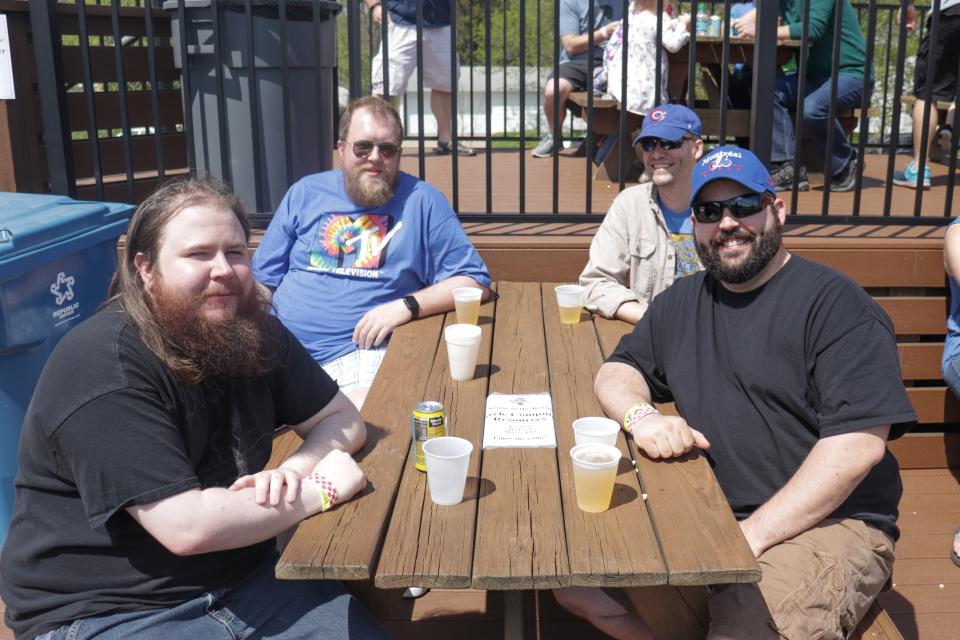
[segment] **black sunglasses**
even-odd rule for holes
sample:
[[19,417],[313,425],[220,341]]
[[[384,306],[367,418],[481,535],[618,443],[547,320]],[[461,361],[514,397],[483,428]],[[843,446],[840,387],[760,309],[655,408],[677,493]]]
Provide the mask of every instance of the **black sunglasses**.
[[754,193],[747,195],[743,195],[723,201],[701,202],[694,202],[691,206],[694,217],[697,222],[706,224],[719,222],[722,218],[724,210],[729,210],[733,217],[738,219],[753,215],[761,211],[768,205],[772,203],[772,199],[767,193]]
[[361,140],[351,143],[346,140],[343,141],[350,144],[354,155],[360,158],[365,158],[370,155],[375,147],[377,147],[381,156],[387,160],[396,156],[400,150],[400,146],[396,143],[383,141],[377,142],[366,140]]
[[639,144],[644,152],[653,152],[658,143],[665,152],[681,147],[686,139],[684,138],[674,141],[653,137],[644,137],[639,140]]

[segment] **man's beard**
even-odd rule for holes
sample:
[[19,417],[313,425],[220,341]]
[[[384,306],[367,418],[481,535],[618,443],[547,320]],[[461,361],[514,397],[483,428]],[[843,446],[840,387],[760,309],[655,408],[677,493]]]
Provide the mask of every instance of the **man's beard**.
[[345,175],[345,186],[348,197],[359,207],[372,209],[383,205],[393,198],[395,192],[396,174],[388,174],[385,170],[378,176],[369,176],[365,174],[365,165],[347,171]]
[[268,313],[266,299],[256,286],[242,299],[234,317],[221,321],[209,320],[201,310],[204,297],[185,298],[164,288],[162,282],[149,297],[150,306],[168,352],[166,363],[179,380],[194,384],[210,376],[223,375],[238,378],[249,378],[273,369],[279,361],[278,334]]
[[771,229],[765,230],[750,240],[750,250],[747,256],[740,264],[729,266],[723,263],[717,246],[732,238],[749,238],[749,234],[740,229],[732,233],[723,233],[708,245],[697,241],[696,248],[702,264],[707,271],[721,282],[732,284],[742,284],[757,276],[770,262],[780,249],[782,242],[782,228],[779,219],[774,218],[775,226]]

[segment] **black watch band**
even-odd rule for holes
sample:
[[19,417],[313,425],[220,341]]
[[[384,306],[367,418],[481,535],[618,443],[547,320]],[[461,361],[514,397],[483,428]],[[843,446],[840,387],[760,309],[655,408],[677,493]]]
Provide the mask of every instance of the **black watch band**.
[[420,306],[416,298],[412,295],[407,295],[402,298],[403,302],[407,308],[411,311],[413,320],[419,319],[420,313]]

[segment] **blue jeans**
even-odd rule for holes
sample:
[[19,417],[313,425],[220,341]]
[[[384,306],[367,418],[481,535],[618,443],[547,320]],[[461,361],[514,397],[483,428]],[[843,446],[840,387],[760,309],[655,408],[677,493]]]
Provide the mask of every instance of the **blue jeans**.
[[210,591],[171,608],[115,614],[76,620],[71,624],[39,636],[36,640],[127,640],[241,640],[245,639],[304,640],[346,639],[377,640],[389,637],[377,620],[336,581],[297,581],[277,580],[274,576],[275,555],[258,568],[252,576],[236,587]]
[[956,357],[945,363],[942,369],[942,373],[946,384],[956,398],[960,398],[960,358]]
[[[795,134],[790,111],[796,108],[799,82],[796,72],[777,76],[774,94],[773,125],[773,135],[771,161],[777,163],[790,161],[794,158]],[[818,150],[824,157],[828,157],[826,146],[830,100],[830,77],[813,78],[807,77],[804,88],[806,96],[803,103],[803,129],[814,141]],[[864,90],[872,91],[872,83],[868,86],[865,80],[847,76],[839,75],[836,106],[838,110],[859,108]],[[853,151],[839,122],[835,119],[833,123],[834,145],[830,154],[831,168],[830,175],[838,175],[851,158]]]

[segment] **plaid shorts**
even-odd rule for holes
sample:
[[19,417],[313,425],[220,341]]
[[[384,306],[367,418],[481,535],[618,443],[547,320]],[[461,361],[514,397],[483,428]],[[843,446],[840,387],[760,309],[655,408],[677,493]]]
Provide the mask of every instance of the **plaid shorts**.
[[336,381],[342,392],[348,393],[360,388],[367,388],[371,386],[385,354],[387,344],[369,349],[358,349],[321,366],[331,378]]

